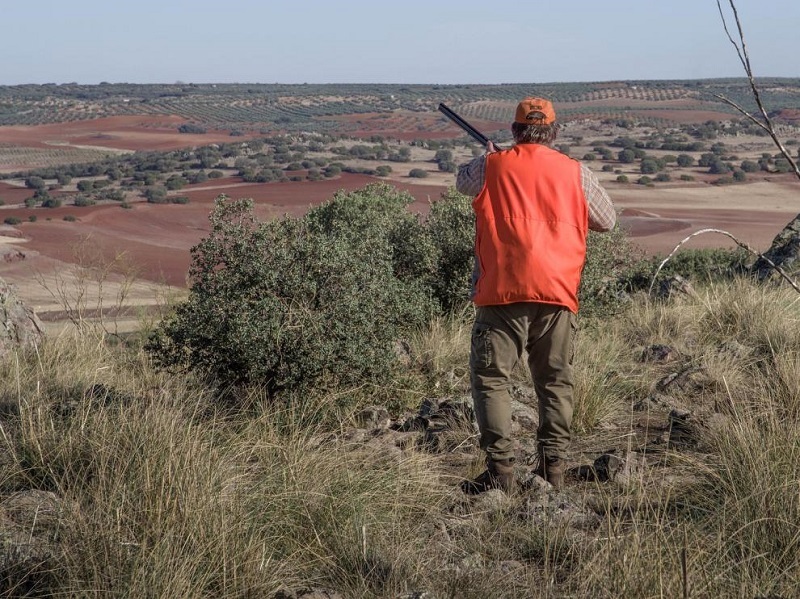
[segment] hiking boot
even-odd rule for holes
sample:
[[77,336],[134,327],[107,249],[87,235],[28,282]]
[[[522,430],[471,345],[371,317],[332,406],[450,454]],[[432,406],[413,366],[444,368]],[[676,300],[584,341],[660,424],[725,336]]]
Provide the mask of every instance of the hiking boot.
[[539,476],[552,485],[556,490],[560,490],[563,486],[564,482],[564,475],[566,471],[566,461],[560,458],[551,458],[542,456],[536,469],[532,472]]
[[514,458],[500,460],[487,460],[487,470],[480,475],[473,481],[464,481],[461,486],[463,492],[470,495],[474,495],[482,493],[490,489],[500,489],[507,493],[512,492],[515,486],[514,463]]

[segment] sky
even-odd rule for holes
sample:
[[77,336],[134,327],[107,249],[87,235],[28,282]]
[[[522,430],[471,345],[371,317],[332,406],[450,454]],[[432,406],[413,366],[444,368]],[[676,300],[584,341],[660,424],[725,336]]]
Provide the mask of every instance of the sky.
[[[716,0],[559,0],[548,1],[466,0],[135,0],[3,0],[0,12],[0,86],[33,83],[191,83],[382,83],[481,84],[713,78],[743,76],[743,69],[723,29]],[[755,76],[800,77],[797,42],[800,29],[800,0],[736,0]],[[723,1],[732,34],[736,30],[728,0]]]

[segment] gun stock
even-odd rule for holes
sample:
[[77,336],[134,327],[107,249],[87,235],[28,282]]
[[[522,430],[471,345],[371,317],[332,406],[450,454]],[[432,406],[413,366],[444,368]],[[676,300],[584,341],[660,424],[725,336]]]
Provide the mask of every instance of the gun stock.
[[[443,113],[448,118],[457,125],[475,140],[483,146],[486,147],[490,140],[484,135],[443,103],[440,103],[438,107],[439,111]],[[502,148],[496,144],[494,144],[498,150],[502,150]]]

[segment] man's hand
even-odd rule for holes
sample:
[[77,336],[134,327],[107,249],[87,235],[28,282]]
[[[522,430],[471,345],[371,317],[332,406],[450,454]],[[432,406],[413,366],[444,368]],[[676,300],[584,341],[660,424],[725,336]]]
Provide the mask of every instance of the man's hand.
[[487,142],[486,153],[488,154],[495,153],[495,152],[499,151],[492,141]]

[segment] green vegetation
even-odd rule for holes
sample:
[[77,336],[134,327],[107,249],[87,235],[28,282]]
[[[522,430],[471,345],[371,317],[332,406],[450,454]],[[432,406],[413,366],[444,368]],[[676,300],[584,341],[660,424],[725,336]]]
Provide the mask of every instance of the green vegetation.
[[[797,535],[800,422],[797,349],[800,345],[800,307],[793,291],[730,278],[697,285],[697,297],[682,295],[666,301],[634,296],[617,316],[583,316],[576,352],[575,467],[612,448],[635,469],[607,482],[570,479],[563,494],[532,489],[511,497],[464,498],[457,490],[458,481],[482,465],[472,426],[454,423],[442,433],[371,428],[357,430],[359,407],[396,393],[397,383],[307,391],[282,404],[269,400],[259,382],[241,391],[241,409],[226,407],[196,376],[155,371],[134,337],[128,344],[106,343],[88,322],[71,333],[47,338],[36,352],[19,352],[0,369],[0,392],[4,398],[2,449],[6,458],[0,496],[8,517],[4,525],[8,553],[2,586],[9,596],[273,596],[311,587],[363,598],[399,597],[411,591],[446,597],[622,597],[679,596],[718,597],[796,596],[800,586],[800,542]],[[405,386],[456,402],[469,396],[466,372],[470,317],[456,314],[431,320],[410,337]],[[662,361],[646,358],[651,347],[669,347],[672,357]],[[683,429],[668,417],[671,411],[689,415]],[[519,371],[515,389],[525,390],[526,373]]]

